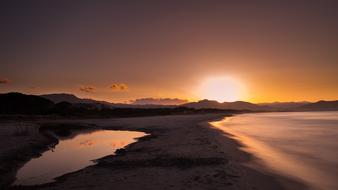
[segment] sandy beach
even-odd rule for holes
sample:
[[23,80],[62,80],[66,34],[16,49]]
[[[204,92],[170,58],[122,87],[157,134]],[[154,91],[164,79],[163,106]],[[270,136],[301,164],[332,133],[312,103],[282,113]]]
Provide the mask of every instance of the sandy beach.
[[[29,120],[18,123],[17,121],[1,121],[0,153],[1,165],[0,165],[2,176],[0,181],[3,188],[16,189],[235,189],[241,190],[252,189],[268,190],[275,189],[304,189],[304,186],[288,179],[268,173],[263,170],[253,169],[245,165],[253,159],[250,155],[239,150],[240,145],[221,131],[209,125],[208,122],[222,119],[226,115],[216,114],[165,116],[113,119],[84,119],[78,120],[52,119],[41,119]],[[58,177],[55,182],[38,186],[31,187],[9,186],[15,179],[15,174],[19,168],[31,158],[37,156],[55,143],[55,139],[42,135],[37,128],[47,123],[61,124],[72,126],[81,126],[101,129],[142,131],[151,134],[128,146],[116,156],[109,155],[98,159],[95,165]],[[16,127],[20,124],[21,128]]]

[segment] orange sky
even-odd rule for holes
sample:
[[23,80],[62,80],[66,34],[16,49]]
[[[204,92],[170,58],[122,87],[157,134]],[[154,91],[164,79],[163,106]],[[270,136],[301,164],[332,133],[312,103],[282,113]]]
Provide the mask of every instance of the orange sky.
[[63,1],[40,3],[25,2],[18,4],[7,2],[1,2],[0,33],[1,46],[0,57],[0,92],[16,91],[37,94],[64,92],[76,94],[81,97],[87,97],[115,102],[123,102],[144,97],[179,98],[193,100],[204,98],[198,90],[204,80],[214,77],[231,77],[241,82],[246,88],[246,95],[237,98],[254,102],[289,101],[316,101],[322,99],[333,100],[338,99],[338,24],[337,2],[333,1],[308,2],[304,1],[263,2],[241,1],[214,1],[169,1],[141,1],[137,3],[96,1],[75,2]]

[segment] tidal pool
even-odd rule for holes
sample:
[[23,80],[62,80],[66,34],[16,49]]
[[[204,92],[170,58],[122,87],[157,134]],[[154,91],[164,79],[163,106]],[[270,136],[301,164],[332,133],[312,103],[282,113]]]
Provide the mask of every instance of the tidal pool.
[[66,139],[60,139],[58,144],[53,148],[43,153],[40,157],[32,159],[28,162],[18,171],[14,185],[36,185],[51,182],[57,177],[67,173],[73,172],[88,166],[94,164],[93,160],[109,155],[114,154],[116,150],[124,147],[138,140],[135,139],[147,135],[143,132],[125,131],[99,130],[97,131],[87,132],[83,134],[79,134],[74,137]]

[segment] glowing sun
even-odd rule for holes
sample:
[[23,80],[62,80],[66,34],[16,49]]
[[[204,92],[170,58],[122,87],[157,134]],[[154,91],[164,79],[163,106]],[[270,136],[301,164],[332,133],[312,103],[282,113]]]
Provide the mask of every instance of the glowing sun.
[[207,79],[203,81],[199,88],[199,93],[200,98],[204,99],[215,100],[219,102],[231,102],[240,100],[245,94],[245,88],[243,84],[241,82],[230,77],[213,77]]

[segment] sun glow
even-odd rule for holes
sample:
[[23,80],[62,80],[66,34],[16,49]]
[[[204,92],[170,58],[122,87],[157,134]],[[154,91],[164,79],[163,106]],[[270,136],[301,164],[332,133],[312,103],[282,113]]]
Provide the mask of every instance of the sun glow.
[[219,102],[226,102],[224,101],[230,102],[237,101],[241,99],[243,99],[246,94],[245,86],[239,81],[233,78],[229,77],[213,77],[207,79],[203,82],[199,88],[198,93],[200,98],[203,99],[215,100]]

